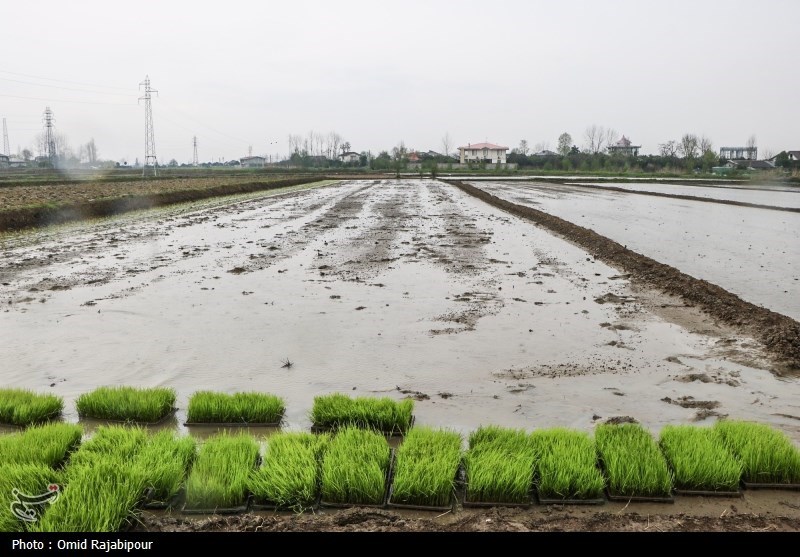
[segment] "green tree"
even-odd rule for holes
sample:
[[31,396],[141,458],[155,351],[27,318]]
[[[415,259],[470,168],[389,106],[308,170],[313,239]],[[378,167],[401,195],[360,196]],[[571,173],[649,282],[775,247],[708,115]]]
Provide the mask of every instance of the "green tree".
[[563,158],[570,154],[571,149],[572,145],[572,136],[568,133],[564,132],[559,136],[558,140],[558,144],[557,151]]

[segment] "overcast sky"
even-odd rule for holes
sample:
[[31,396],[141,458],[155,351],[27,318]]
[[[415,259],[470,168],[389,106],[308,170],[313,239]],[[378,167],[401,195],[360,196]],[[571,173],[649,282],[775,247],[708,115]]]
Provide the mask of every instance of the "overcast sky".
[[159,163],[192,161],[192,136],[197,136],[200,161],[228,160],[252,154],[288,154],[288,134],[337,132],[357,151],[378,152],[404,142],[407,148],[442,151],[442,137],[449,133],[453,146],[487,141],[515,148],[523,138],[532,146],[546,142],[553,150],[562,131],[570,133],[575,144],[583,146],[585,129],[592,124],[612,128],[654,154],[659,144],[688,132],[709,136],[715,147],[741,145],[754,134],[761,152],[800,149],[800,29],[800,0],[669,0],[539,1],[535,0],[323,1],[177,1],[11,0],[3,2],[0,67],[0,116],[7,119],[11,151],[34,146],[46,106],[52,108],[57,132],[65,135],[74,149],[94,137],[101,159],[144,159],[144,109],[138,84],[148,75],[158,94],[153,101],[155,140]]

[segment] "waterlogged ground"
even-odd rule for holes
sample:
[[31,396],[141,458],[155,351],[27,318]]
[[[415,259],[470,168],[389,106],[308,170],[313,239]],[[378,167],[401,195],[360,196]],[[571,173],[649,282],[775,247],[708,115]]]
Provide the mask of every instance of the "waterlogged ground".
[[616,416],[632,416],[655,432],[670,423],[712,423],[719,415],[774,424],[800,443],[800,385],[795,378],[779,378],[771,374],[756,342],[719,327],[681,301],[630,288],[623,271],[594,261],[587,253],[533,225],[487,205],[442,182],[415,180],[349,181],[280,195],[263,193],[0,237],[0,359],[2,384],[56,393],[65,398],[68,420],[78,421],[73,402],[78,395],[101,385],[171,386],[177,390],[179,411],[171,425],[181,430],[189,397],[197,389],[267,391],[286,398],[285,429],[307,429],[314,396],[331,392],[414,398],[417,423],[456,429],[466,434],[484,423],[525,428],[567,426],[590,431],[597,422]]
[[[483,182],[473,183],[488,192],[512,202],[533,207],[595,231],[635,251],[676,268],[685,273],[720,286],[749,302],[796,319],[800,317],[800,213],[787,211],[736,206],[730,204],[676,199],[583,187],[578,184]],[[778,207],[797,207],[800,193],[697,186],[674,186],[646,184],[638,190],[711,197],[721,200],[735,200]],[[633,184],[603,184],[636,189]],[[671,191],[681,187],[687,191]]]

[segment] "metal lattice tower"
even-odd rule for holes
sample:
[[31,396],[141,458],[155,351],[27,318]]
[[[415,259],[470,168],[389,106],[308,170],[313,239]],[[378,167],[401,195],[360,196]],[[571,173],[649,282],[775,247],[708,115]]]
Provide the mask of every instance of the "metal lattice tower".
[[196,136],[194,136],[193,139],[193,166],[197,167],[199,165],[198,160],[198,153],[197,149],[198,145]]
[[46,107],[44,114],[45,133],[44,140],[44,148],[45,154],[51,167],[55,167],[57,158],[56,145],[55,140],[54,127],[53,125],[55,120],[50,107]]
[[145,100],[145,157],[143,169],[143,176],[146,175],[148,166],[152,166],[154,176],[157,176],[157,160],[155,148],[151,98],[151,93],[159,91],[151,89],[150,84],[149,76],[146,76],[145,80],[140,83],[140,88],[144,84],[144,96],[138,100]]
[[4,147],[3,153],[10,157],[10,151],[7,126],[6,118],[3,118],[3,149]]

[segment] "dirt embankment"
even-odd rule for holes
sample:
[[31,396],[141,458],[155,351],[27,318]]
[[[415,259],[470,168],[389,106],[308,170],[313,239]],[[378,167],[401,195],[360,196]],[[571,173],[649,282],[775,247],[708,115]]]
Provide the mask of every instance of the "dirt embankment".
[[779,375],[787,374],[800,375],[800,323],[793,319],[745,301],[717,285],[690,276],[674,268],[637,253],[614,241],[591,230],[533,208],[506,201],[469,184],[458,181],[446,181],[466,192],[494,206],[536,223],[568,239],[585,249],[597,259],[611,265],[624,269],[631,274],[631,280],[681,297],[686,301],[697,306],[713,317],[762,342],[774,360],[773,372]]
[[113,183],[89,183],[77,185],[17,186],[0,189],[0,231],[7,231],[58,224],[89,218],[104,217],[131,211],[222,196],[263,191],[315,182],[325,179],[324,177],[304,177],[296,178],[255,180],[251,178],[244,180],[193,179],[189,180],[146,181]]

